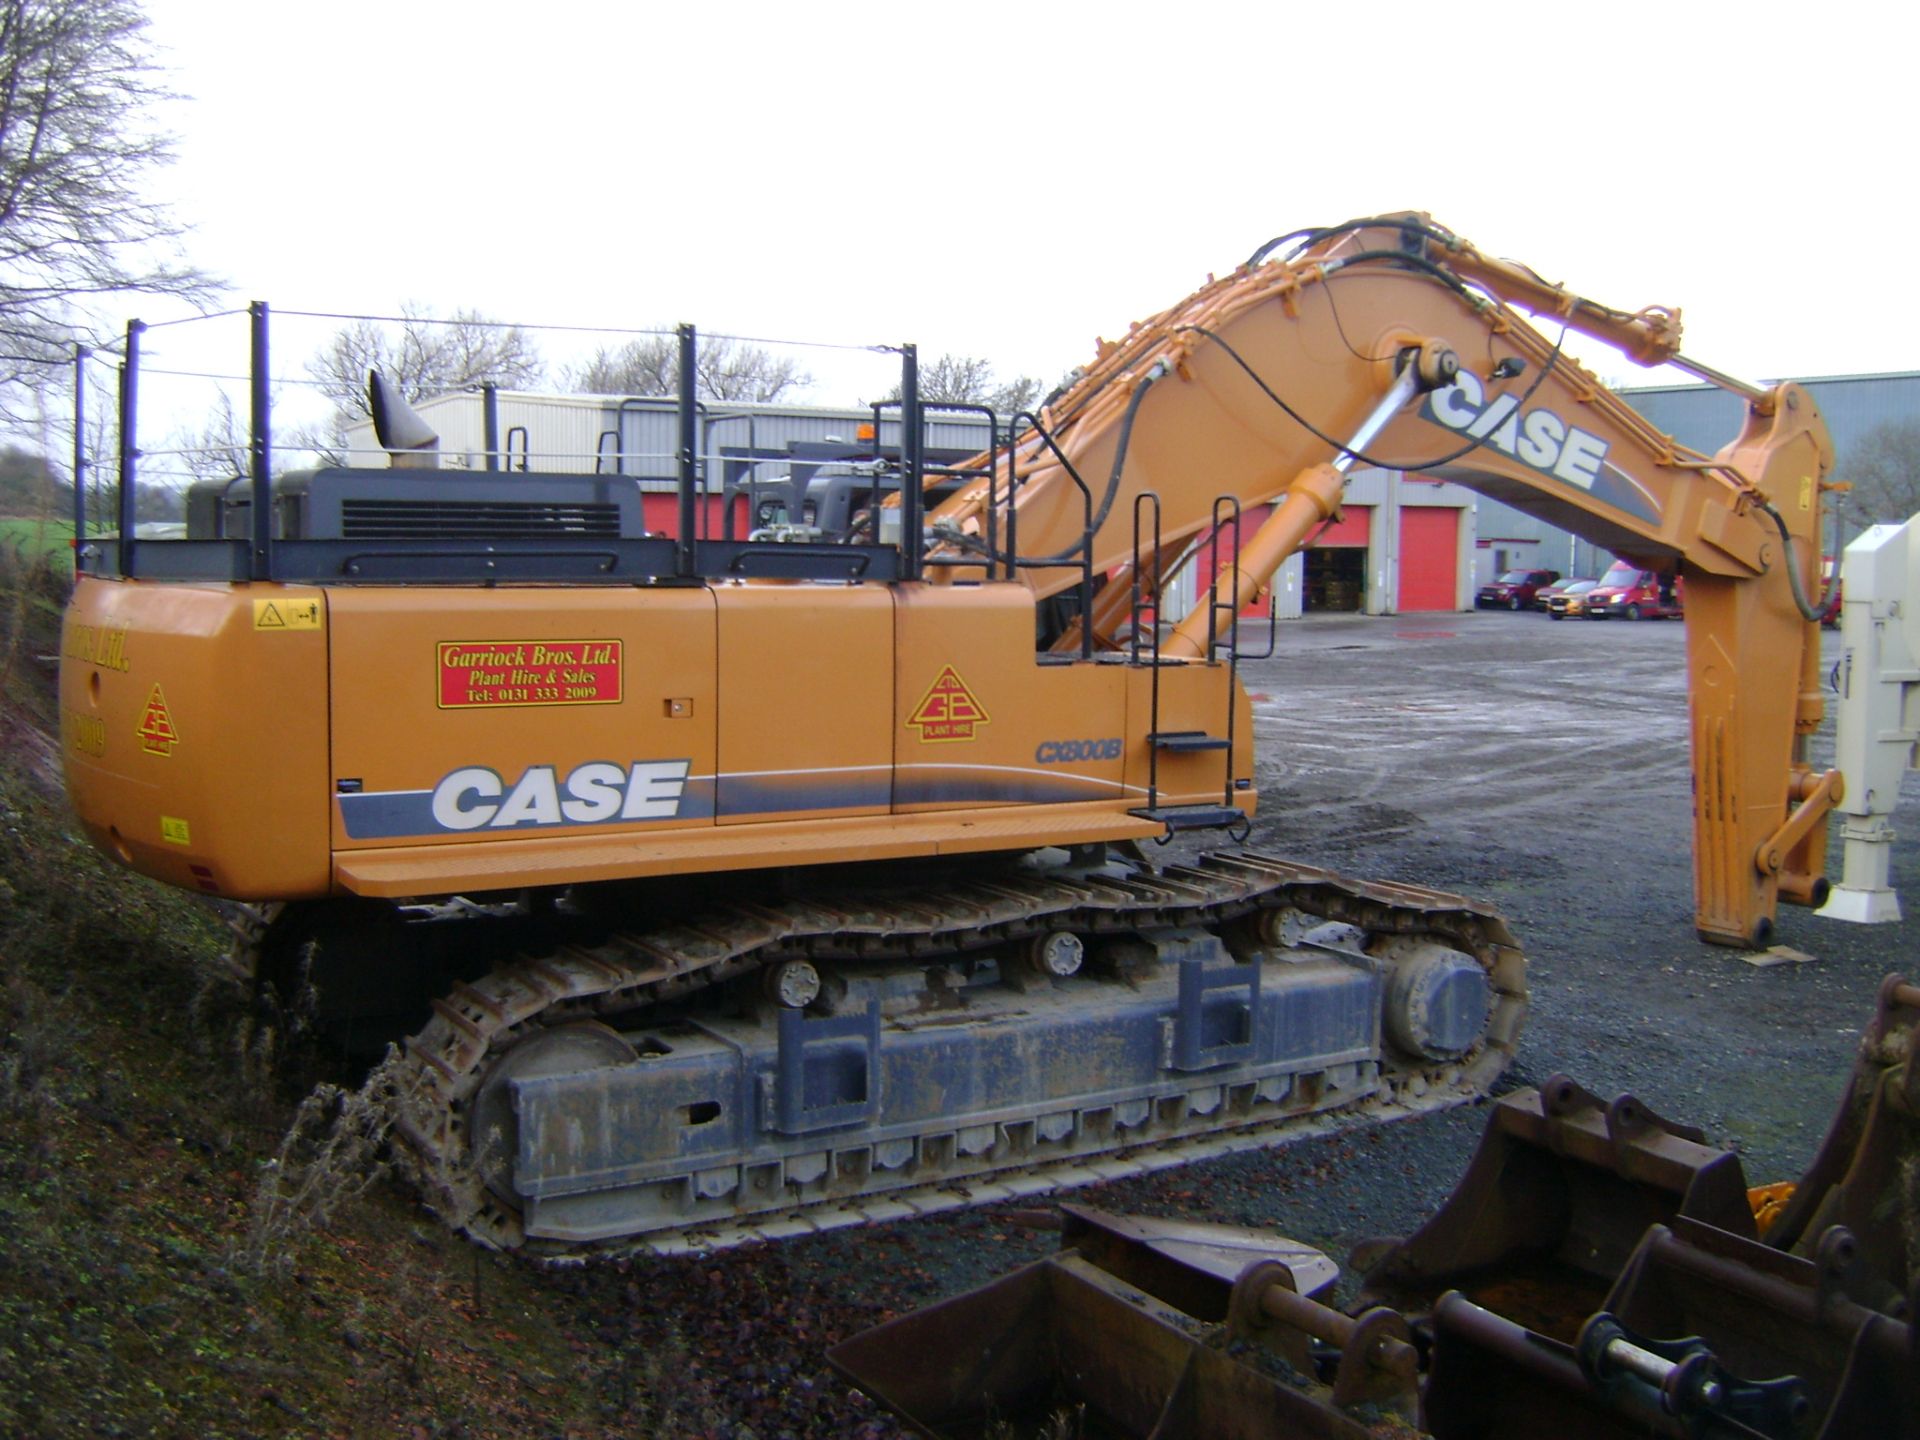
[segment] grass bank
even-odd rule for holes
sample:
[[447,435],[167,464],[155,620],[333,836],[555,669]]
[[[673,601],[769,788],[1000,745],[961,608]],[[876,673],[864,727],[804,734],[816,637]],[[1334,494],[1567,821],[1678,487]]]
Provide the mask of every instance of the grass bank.
[[632,1280],[614,1271],[566,1282],[453,1241],[401,1193],[367,1181],[379,1168],[379,1122],[334,1090],[307,1100],[260,1069],[248,995],[222,975],[227,929],[206,906],[112,866],[81,839],[58,790],[54,673],[64,568],[18,546],[0,545],[0,1070],[0,1397],[0,1433],[9,1436],[527,1436],[714,1432],[700,1394],[664,1379],[679,1345],[671,1321],[654,1326],[644,1349],[595,1339],[604,1305]]

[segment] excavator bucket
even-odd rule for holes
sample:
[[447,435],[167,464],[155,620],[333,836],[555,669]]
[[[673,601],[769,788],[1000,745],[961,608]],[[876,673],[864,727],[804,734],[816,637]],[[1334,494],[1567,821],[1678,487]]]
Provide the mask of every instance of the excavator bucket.
[[1120,1215],[1078,1204],[1060,1205],[1062,1248],[1079,1252],[1102,1269],[1211,1324],[1228,1318],[1234,1284],[1251,1264],[1274,1261],[1284,1264],[1297,1293],[1319,1301],[1337,1284],[1340,1268],[1322,1252],[1269,1230],[1163,1218]]
[[1920,1069],[1914,1062],[1914,1046],[1920,1042],[1920,988],[1898,975],[1888,977],[1880,987],[1874,1016],[1864,1034],[1850,1084],[1816,1158],[1768,1232],[1768,1244],[1812,1259],[1827,1229],[1841,1224],[1853,1235],[1861,1270],[1881,1287],[1868,1301],[1881,1308],[1905,1294],[1915,1278],[1915,1256],[1920,1253]]
[[1422,1421],[1438,1440],[1504,1440],[1537,1433],[1565,1440],[1628,1440],[1644,1436],[1764,1437],[1768,1440],[1843,1440],[1847,1437],[1918,1440],[1920,1424],[1920,1334],[1909,1320],[1878,1312],[1853,1298],[1864,1277],[1850,1236],[1837,1226],[1824,1237],[1817,1262],[1783,1255],[1770,1247],[1684,1218],[1649,1229],[1605,1301],[1570,1344],[1526,1329],[1451,1291],[1434,1306]]
[[1413,1236],[1384,1249],[1362,1246],[1352,1259],[1366,1274],[1361,1300],[1423,1314],[1445,1291],[1458,1289],[1480,1304],[1568,1342],[1595,1308],[1649,1226],[1686,1216],[1753,1239],[1755,1228],[1739,1157],[1705,1145],[1703,1131],[1664,1120],[1629,1095],[1605,1102],[1564,1076],[1554,1076],[1542,1088],[1506,1096],[1495,1105],[1467,1173],[1434,1217]]
[[[833,1348],[827,1358],[846,1376],[927,1436],[1093,1434],[1172,1440],[1253,1440],[1257,1437],[1345,1440],[1406,1436],[1417,1399],[1416,1355],[1397,1316],[1350,1318],[1308,1297],[1331,1287],[1338,1269],[1321,1253],[1268,1232],[1127,1217],[1067,1206],[1062,1251],[982,1289],[876,1327]],[[1341,1337],[1353,1338],[1327,1376],[1316,1374],[1316,1358]]]
[[1333,1270],[1269,1235],[1226,1240],[1209,1227],[1071,1211],[1062,1226],[1068,1250],[983,1290],[857,1336],[830,1355],[846,1375],[934,1436],[1065,1433],[1237,1440],[1242,1436],[1429,1437],[1433,1440],[1756,1440],[1920,1440],[1920,1278],[1912,1259],[1920,1156],[1919,989],[1896,975],[1883,985],[1851,1085],[1821,1151],[1761,1240],[1738,1157],[1706,1146],[1700,1131],[1661,1119],[1629,1096],[1606,1103],[1563,1076],[1497,1103],[1464,1180],[1423,1230],[1372,1257],[1364,1288],[1349,1314],[1318,1302]]

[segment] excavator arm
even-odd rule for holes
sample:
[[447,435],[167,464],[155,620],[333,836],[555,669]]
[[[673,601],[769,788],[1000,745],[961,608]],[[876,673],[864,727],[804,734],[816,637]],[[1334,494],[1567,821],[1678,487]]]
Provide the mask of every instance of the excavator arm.
[[[1799,387],[1754,388],[1682,356],[1677,310],[1618,311],[1575,295],[1514,263],[1490,258],[1420,215],[1403,213],[1299,235],[1284,259],[1267,258],[1284,240],[1113,342],[1005,448],[976,462],[984,475],[930,512],[933,574],[966,579],[972,566],[1020,576],[1041,597],[1069,589],[1085,574],[1139,576],[1147,591],[1217,524],[1217,498],[1273,509],[1221,567],[1214,591],[1167,638],[1170,654],[1202,655],[1214,606],[1237,607],[1339,510],[1348,472],[1362,465],[1454,481],[1684,581],[1690,675],[1697,931],[1712,942],[1759,946],[1769,937],[1777,902],[1822,903],[1826,815],[1840,795],[1838,772],[1812,773],[1804,749],[1819,721],[1817,587],[1822,482],[1834,463],[1831,441],[1812,398]],[[1639,364],[1674,363],[1741,395],[1748,405],[1743,429],[1711,457],[1685,448],[1652,426],[1531,323],[1522,310],[1603,340]],[[1151,491],[1160,512],[1157,550],[1135,535],[1135,501]],[[1088,617],[1108,637],[1128,616],[1109,588]]]

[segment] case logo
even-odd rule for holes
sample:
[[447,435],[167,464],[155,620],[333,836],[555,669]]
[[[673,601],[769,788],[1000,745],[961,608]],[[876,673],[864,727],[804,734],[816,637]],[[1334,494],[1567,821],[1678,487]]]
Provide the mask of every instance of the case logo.
[[167,758],[180,738],[170,716],[160,685],[156,683],[152,688],[136,732],[145,751]]
[[575,767],[562,779],[551,765],[530,766],[510,787],[500,775],[488,767],[464,767],[445,776],[430,794],[431,815],[436,827],[450,831],[589,824],[623,821],[672,818],[678,814],[690,767],[688,760],[622,763],[592,762]]
[[904,724],[909,728],[919,728],[922,743],[969,740],[974,739],[975,727],[989,723],[991,718],[952,666],[945,666]]
[[1609,448],[1605,439],[1575,427],[1544,406],[1523,413],[1515,396],[1502,394],[1489,401],[1483,383],[1471,372],[1462,368],[1454,384],[1429,393],[1420,412],[1428,420],[1486,443],[1536,470],[1588,491],[1594,490]]

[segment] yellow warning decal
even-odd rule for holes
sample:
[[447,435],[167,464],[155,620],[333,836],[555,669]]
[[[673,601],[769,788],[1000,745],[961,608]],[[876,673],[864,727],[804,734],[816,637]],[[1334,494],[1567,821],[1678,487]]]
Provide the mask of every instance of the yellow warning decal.
[[316,597],[304,599],[257,599],[253,601],[253,628],[258,631],[319,631],[322,627],[322,610],[320,600]]
[[990,716],[952,666],[945,666],[905,723],[907,727],[919,728],[922,743],[970,740],[974,738],[975,727],[990,722]]
[[168,843],[185,846],[191,843],[189,822],[184,819],[162,815],[159,820],[162,839]]
[[157,682],[152,688],[136,733],[142,742],[143,750],[166,758],[181,738],[173,723],[160,686]]

